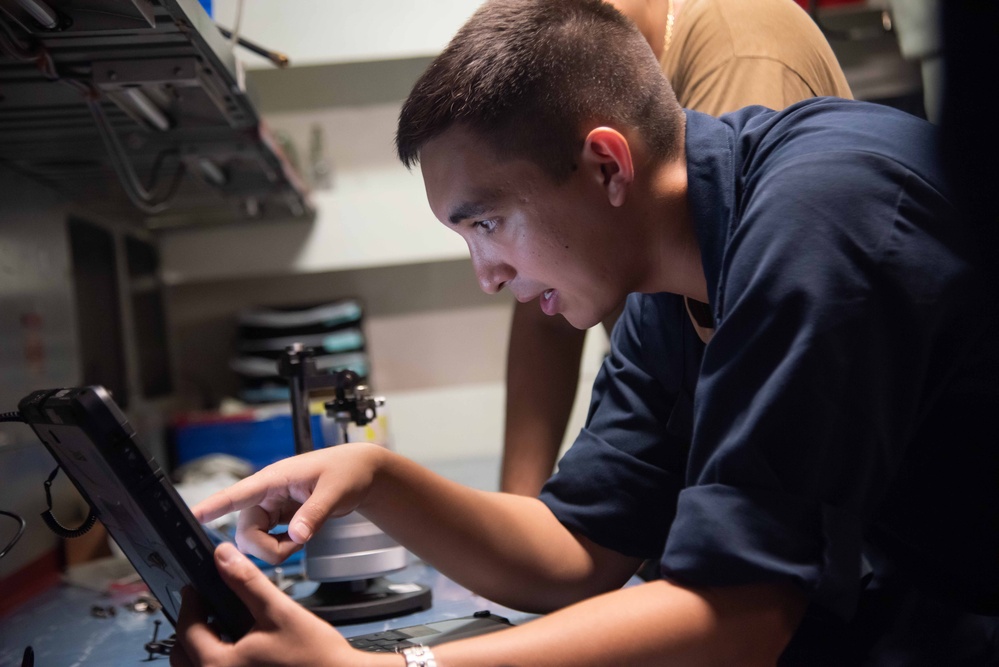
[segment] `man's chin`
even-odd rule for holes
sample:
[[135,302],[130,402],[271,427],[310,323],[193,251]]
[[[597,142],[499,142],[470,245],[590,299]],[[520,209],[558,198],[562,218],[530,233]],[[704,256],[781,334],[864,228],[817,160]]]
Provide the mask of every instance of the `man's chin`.
[[582,316],[572,313],[559,313],[570,325],[579,330],[586,330],[596,325],[601,323],[601,319],[593,316],[587,317]]

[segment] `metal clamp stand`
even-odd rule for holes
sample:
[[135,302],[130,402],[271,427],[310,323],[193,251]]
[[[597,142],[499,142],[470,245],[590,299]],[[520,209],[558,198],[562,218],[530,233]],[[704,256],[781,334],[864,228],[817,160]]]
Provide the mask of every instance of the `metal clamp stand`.
[[[330,623],[352,623],[396,616],[427,609],[431,606],[431,590],[425,586],[413,583],[396,584],[380,576],[406,568],[407,551],[361,515],[355,512],[343,517],[327,520],[307,544],[305,550],[305,576],[312,581],[322,582],[313,594],[297,601]],[[327,413],[341,428],[342,442],[347,442],[348,426],[351,422],[363,427],[374,419],[384,399],[370,395],[357,374],[349,370],[330,373],[317,370],[313,351],[295,343],[286,349],[278,363],[280,376],[288,378],[296,454],[313,450],[308,396],[310,390],[333,388],[336,398],[324,404]]]

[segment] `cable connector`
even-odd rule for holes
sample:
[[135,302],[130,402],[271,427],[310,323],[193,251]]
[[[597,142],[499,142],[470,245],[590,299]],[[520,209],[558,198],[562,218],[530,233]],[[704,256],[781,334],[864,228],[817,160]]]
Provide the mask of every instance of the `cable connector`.
[[9,412],[0,413],[0,422],[23,422],[25,421],[21,413],[17,411]]

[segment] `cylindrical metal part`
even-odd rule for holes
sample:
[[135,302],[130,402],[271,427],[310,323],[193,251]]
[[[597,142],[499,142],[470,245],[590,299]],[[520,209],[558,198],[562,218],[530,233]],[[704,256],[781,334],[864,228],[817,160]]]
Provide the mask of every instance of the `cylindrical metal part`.
[[306,577],[313,581],[347,581],[373,578],[404,569],[407,565],[407,551],[361,515],[353,513],[344,517],[328,520],[306,545],[305,554]]

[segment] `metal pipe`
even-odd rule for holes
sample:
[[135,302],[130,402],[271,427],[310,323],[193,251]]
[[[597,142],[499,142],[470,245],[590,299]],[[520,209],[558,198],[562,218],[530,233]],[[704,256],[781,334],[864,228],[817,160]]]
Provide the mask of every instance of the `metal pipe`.
[[55,29],[58,25],[58,15],[46,4],[41,0],[17,0],[18,4],[36,21],[43,27],[49,30]]
[[302,343],[295,343],[286,349],[286,358],[292,371],[287,377],[290,390],[290,403],[292,414],[292,421],[296,453],[301,454],[314,450],[311,433],[311,422],[309,412],[308,392],[306,385],[307,370],[306,366],[307,354]]
[[121,91],[149,123],[161,131],[165,131],[169,129],[171,124],[169,119],[138,87],[126,87]]

